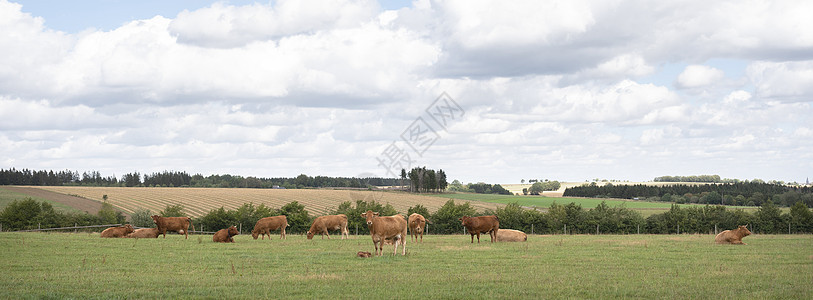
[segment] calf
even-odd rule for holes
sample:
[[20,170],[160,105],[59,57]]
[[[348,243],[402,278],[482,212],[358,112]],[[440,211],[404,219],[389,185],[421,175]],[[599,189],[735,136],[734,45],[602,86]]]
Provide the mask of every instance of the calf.
[[420,240],[422,243],[422,238],[425,225],[428,221],[421,215],[416,213],[412,213],[408,218],[408,225],[410,233],[411,240],[418,241],[418,235],[420,235]]
[[394,250],[393,255],[396,255],[399,242],[403,247],[402,255],[405,255],[406,247],[407,223],[403,216],[399,215],[380,217],[378,212],[373,212],[368,210],[366,213],[360,215],[365,218],[375,247],[377,256],[382,256],[385,239],[392,239],[394,244]]
[[108,228],[101,232],[100,237],[105,238],[121,238],[126,236],[134,231],[134,229],[130,224],[126,224],[126,225],[118,227],[112,227]]
[[318,234],[322,235],[322,240],[326,234],[329,240],[330,238],[328,230],[341,230],[341,239],[349,238],[349,232],[347,228],[348,220],[346,215],[342,214],[336,215],[330,215],[317,217],[314,221],[311,227],[307,233],[307,239],[312,239],[314,235],[318,233]]
[[127,235],[126,237],[131,238],[156,238],[160,235],[157,228],[140,228],[142,229],[137,229],[133,232]]
[[186,217],[162,217],[157,215],[153,215],[152,217],[158,229],[158,232],[166,238],[166,231],[177,232],[180,234],[184,234],[186,239],[188,239],[188,229],[191,224],[192,230],[195,230],[190,218]]
[[477,235],[478,243],[480,243],[480,233],[489,233],[491,237],[491,243],[495,242],[497,233],[499,229],[499,221],[496,215],[487,216],[471,217],[465,216],[459,219],[462,224],[471,235],[471,243],[473,243],[474,236]]
[[740,226],[734,230],[726,230],[719,233],[715,238],[715,242],[718,244],[734,244],[747,245],[742,242],[742,238],[744,238],[752,233],[747,229],[747,226]]
[[508,229],[499,229],[499,230],[496,236],[498,242],[522,242],[527,241],[527,235],[523,232],[518,230]]
[[283,215],[277,216],[263,218],[257,221],[252,231],[252,235],[255,240],[261,235],[263,240],[266,233],[269,237],[269,242],[271,239],[270,231],[279,229],[281,233],[280,239],[286,239],[286,227],[290,226],[287,222],[287,217]]
[[230,243],[234,243],[233,236],[238,235],[239,233],[235,226],[230,226],[230,227],[226,229],[222,229],[216,232],[213,236],[213,242]]

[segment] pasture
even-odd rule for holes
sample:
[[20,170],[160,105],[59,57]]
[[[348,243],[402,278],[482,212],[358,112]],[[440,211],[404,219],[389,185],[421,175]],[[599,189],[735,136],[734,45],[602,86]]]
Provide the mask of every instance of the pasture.
[[[240,188],[172,188],[150,187],[90,187],[68,186],[39,186],[35,188],[84,198],[101,202],[104,195],[108,196],[108,203],[128,214],[139,208],[149,209],[153,212],[159,212],[169,205],[182,204],[185,213],[192,217],[199,217],[214,209],[222,207],[229,210],[234,210],[246,203],[263,204],[272,208],[278,208],[296,200],[313,216],[324,215],[337,208],[342,202],[349,201],[354,204],[358,200],[370,201],[374,200],[384,204],[390,203],[397,211],[406,212],[410,207],[420,204],[435,212],[449,199],[407,193],[355,190],[305,189],[262,189]],[[502,204],[462,200],[457,200],[470,202],[472,207],[480,211],[487,209],[495,209]]]
[[711,235],[531,235],[526,243],[469,243],[469,235],[426,236],[422,245],[408,241],[407,256],[392,256],[392,246],[387,246],[383,257],[356,258],[356,252],[374,250],[369,236],[353,236],[348,240],[307,240],[301,235],[289,235],[288,240],[254,240],[248,235],[236,235],[234,244],[211,243],[211,235],[184,237],[172,234],[165,239],[101,239],[97,233],[0,233],[0,248],[5,250],[0,262],[4,266],[3,279],[0,283],[0,298],[382,298],[661,298],[775,298],[810,299],[813,295],[813,235],[753,235],[744,239],[746,246],[715,245]]

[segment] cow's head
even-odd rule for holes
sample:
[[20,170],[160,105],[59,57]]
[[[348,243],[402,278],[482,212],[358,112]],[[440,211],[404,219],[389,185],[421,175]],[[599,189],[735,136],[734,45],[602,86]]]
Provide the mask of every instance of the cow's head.
[[125,227],[125,232],[128,234],[134,232],[134,229],[131,224],[127,224],[123,227]]
[[158,224],[161,217],[157,215],[152,215],[154,216],[151,216],[155,224]]
[[309,239],[309,240],[313,238],[314,234],[314,232],[310,231],[308,231],[307,234],[307,239]]
[[743,237],[747,236],[751,234],[750,230],[748,230],[747,225],[743,225],[739,226],[738,230],[741,234]]
[[234,236],[240,234],[235,226],[230,226],[227,231],[229,235],[230,236]]
[[459,218],[459,221],[461,221],[461,224],[464,225],[466,224],[466,221],[471,217],[467,216],[462,216],[464,217]]
[[370,210],[369,209],[366,213],[362,213],[361,216],[365,218],[368,226],[372,225],[373,221],[373,219],[379,216],[379,213],[377,212],[373,212]]
[[254,240],[258,239],[260,231],[256,228],[252,230],[252,236]]

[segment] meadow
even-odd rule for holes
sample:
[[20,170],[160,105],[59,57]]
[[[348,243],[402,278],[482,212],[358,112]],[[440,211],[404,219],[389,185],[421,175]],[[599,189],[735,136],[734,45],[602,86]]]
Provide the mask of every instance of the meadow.
[[348,240],[307,239],[300,235],[289,235],[288,240],[255,240],[245,235],[235,236],[235,244],[214,244],[210,235],[184,237],[172,234],[165,239],[100,239],[98,233],[0,233],[0,247],[6,255],[0,256],[4,277],[0,284],[0,298],[342,298],[533,298],[777,298],[810,299],[813,295],[813,235],[753,235],[745,238],[746,246],[715,245],[711,235],[531,235],[526,243],[469,243],[469,235],[425,236],[422,244],[407,242],[407,256],[393,256],[390,245],[382,258],[356,258],[356,251],[374,251],[369,236],[353,236]]

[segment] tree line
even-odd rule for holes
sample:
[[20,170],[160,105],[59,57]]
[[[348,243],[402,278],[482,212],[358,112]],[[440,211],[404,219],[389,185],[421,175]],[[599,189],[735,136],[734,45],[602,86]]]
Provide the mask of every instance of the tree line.
[[[502,229],[515,229],[537,234],[633,234],[637,233],[658,234],[691,233],[709,234],[747,224],[752,232],[769,234],[794,233],[813,233],[813,214],[804,202],[795,202],[785,214],[770,200],[764,202],[756,212],[751,213],[718,205],[695,206],[683,207],[674,204],[669,211],[644,218],[640,213],[624,206],[611,207],[604,202],[592,209],[585,209],[575,203],[562,204],[554,203],[545,211],[534,209],[526,209],[515,203],[478,213],[468,202],[458,204],[451,199],[434,212],[419,204],[408,208],[406,215],[418,213],[424,216],[431,222],[428,231],[432,234],[454,234],[463,233],[463,229],[458,219],[463,216],[497,215]],[[0,222],[5,230],[35,229],[40,224],[42,228],[121,223],[125,218],[108,204],[96,216],[85,213],[68,213],[55,210],[46,202],[41,203],[30,199],[15,200],[0,212]],[[234,225],[242,228],[243,233],[249,233],[259,218],[278,215],[286,215],[291,226],[285,231],[295,234],[306,233],[315,217],[305,211],[305,206],[294,201],[279,208],[275,208],[247,203],[234,210],[219,208],[192,220],[198,230],[214,231]],[[361,235],[369,233],[362,213],[371,210],[385,216],[399,214],[389,203],[385,204],[372,200],[368,201],[358,200],[354,203],[346,200],[328,214],[344,214],[348,216],[348,227],[350,231]],[[140,208],[131,215],[131,224],[141,227],[154,227],[151,216],[156,213]],[[168,205],[165,209],[156,214],[164,216],[186,216],[181,205]]]
[[614,185],[610,183],[602,186],[592,183],[566,189],[564,193],[565,197],[595,197],[632,199],[637,198],[652,201],[660,201],[678,203],[689,203],[752,206],[760,206],[768,200],[780,206],[788,207],[800,201],[809,206],[813,206],[813,186],[789,186],[772,183],[756,182],[747,182],[697,185],[681,184],[658,186],[638,184],[634,185]]
[[[115,176],[103,176],[97,171],[81,172],[68,170],[58,171],[33,170],[25,169],[19,170],[13,169],[0,169],[0,185],[62,186],[67,185],[141,187],[209,187],[232,188],[289,188],[287,189],[335,187],[366,188],[372,186],[391,186],[398,185],[401,181],[396,178],[384,178],[374,177],[366,178],[346,177],[310,176],[303,174],[293,178],[281,177],[270,178],[246,177],[228,174],[204,176],[200,174],[191,175],[183,171],[167,171],[142,174],[136,171],[124,174],[119,179]],[[441,172],[444,181],[446,174]]]

